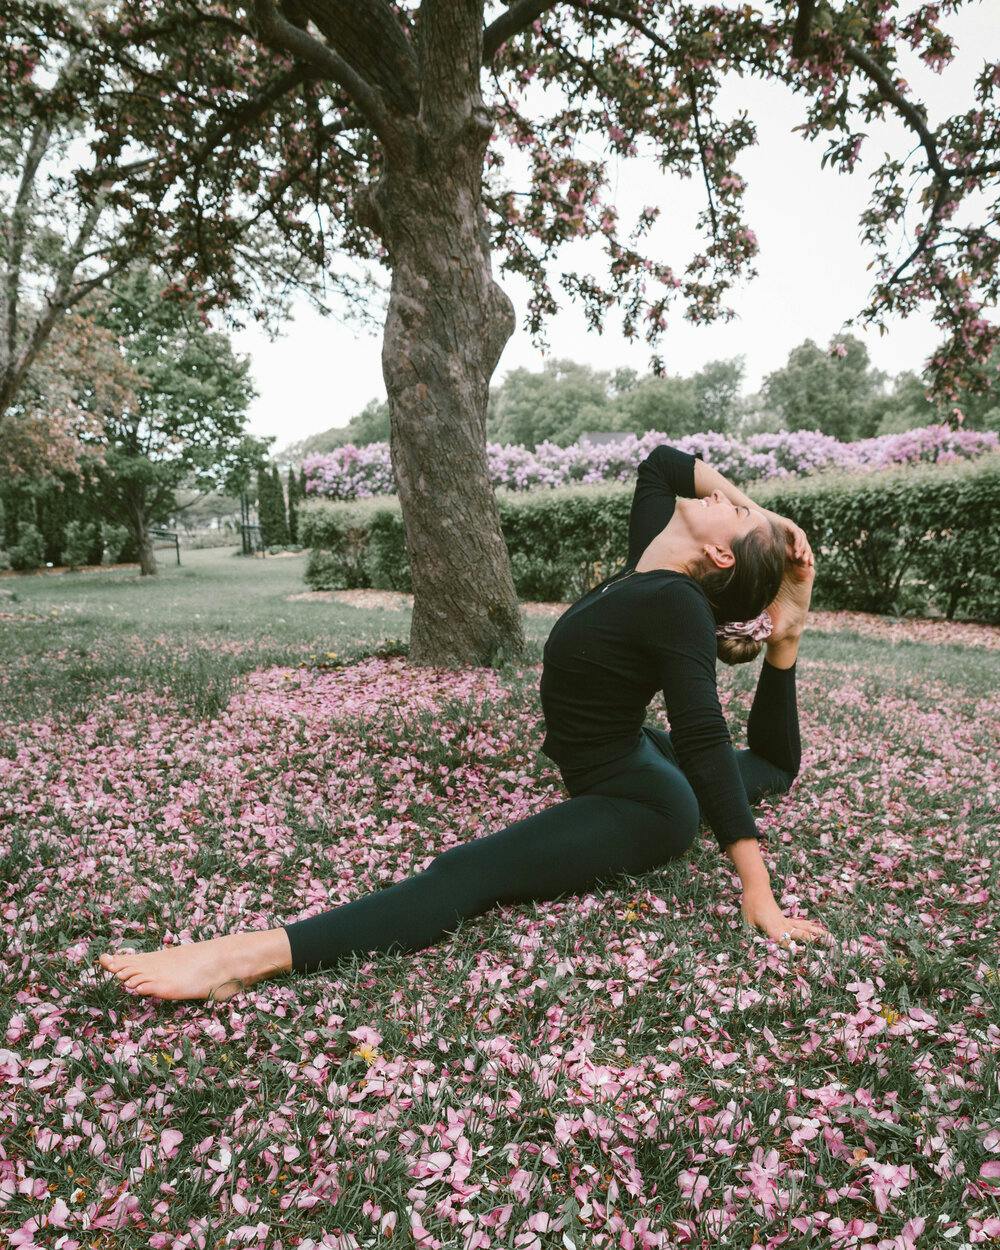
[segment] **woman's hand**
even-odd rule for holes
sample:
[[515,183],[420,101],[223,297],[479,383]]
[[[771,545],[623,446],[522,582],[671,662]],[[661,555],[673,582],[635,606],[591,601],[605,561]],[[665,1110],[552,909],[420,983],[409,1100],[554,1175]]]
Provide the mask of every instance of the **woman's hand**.
[[741,905],[741,912],[746,923],[752,927],[759,928],[769,937],[778,941],[780,945],[788,947],[790,940],[810,942],[824,935],[829,935],[829,931],[821,923],[803,918],[791,918],[784,915],[772,894],[744,893]]
[[807,565],[813,565],[814,561],[812,550],[805,532],[792,520],[768,509],[762,509],[770,518],[784,530],[789,544],[792,549],[791,556],[795,560]]

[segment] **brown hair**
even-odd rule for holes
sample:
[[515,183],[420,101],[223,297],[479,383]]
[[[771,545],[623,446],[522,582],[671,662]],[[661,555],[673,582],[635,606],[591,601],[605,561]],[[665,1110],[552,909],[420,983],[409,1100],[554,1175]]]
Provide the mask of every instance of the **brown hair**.
[[[736,537],[730,545],[736,561],[731,569],[719,569],[713,566],[707,571],[693,573],[709,600],[717,626],[728,622],[749,620],[759,615],[776,596],[784,574],[787,546],[785,531],[768,517],[768,528],[765,532],[758,526],[746,534]],[[729,664],[750,662],[760,654],[763,643],[745,638],[717,638],[717,657]]]
[[764,645],[763,642],[747,638],[729,637],[717,637],[717,658],[730,665],[752,662],[760,653]]

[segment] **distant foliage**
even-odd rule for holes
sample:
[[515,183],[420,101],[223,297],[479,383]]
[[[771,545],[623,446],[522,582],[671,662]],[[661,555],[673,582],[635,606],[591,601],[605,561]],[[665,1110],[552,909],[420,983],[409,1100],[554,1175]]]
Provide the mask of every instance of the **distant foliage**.
[[78,520],[67,522],[64,533],[63,557],[66,564],[71,568],[78,568],[88,563],[99,529],[97,522],[88,523]]
[[298,544],[298,507],[300,500],[300,493],[299,478],[292,467],[289,467],[287,478],[287,517],[288,537],[291,544]]
[[288,545],[288,526],[284,497],[276,465],[269,468],[262,466],[257,473],[258,518],[261,532],[261,539],[266,547]]
[[[946,463],[975,457],[1000,445],[1000,435],[992,431],[956,430],[942,423],[912,430],[846,443],[815,431],[760,433],[742,440],[712,431],[671,440],[672,444],[696,455],[734,481],[743,482],[802,476],[833,469],[863,472],[899,464]],[[487,447],[490,477],[494,487],[524,490],[573,484],[596,484],[631,480],[640,461],[665,439],[655,430],[639,438],[629,434],[614,444],[560,446],[544,443],[534,449],[490,443]],[[307,457],[303,464],[308,496],[343,500],[395,494],[388,443],[359,448],[348,446],[329,455]]]
[[20,526],[19,541],[9,547],[8,554],[11,567],[19,571],[28,571],[39,567],[44,561],[44,544],[42,534],[36,525],[30,523]]

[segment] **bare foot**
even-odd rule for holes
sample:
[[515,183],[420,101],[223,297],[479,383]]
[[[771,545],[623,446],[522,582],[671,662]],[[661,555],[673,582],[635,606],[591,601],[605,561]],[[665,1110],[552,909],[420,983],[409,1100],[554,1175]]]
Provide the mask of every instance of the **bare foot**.
[[190,943],[146,953],[124,952],[99,956],[100,965],[116,976],[126,988],[140,995],[150,995],[169,1000],[206,999],[222,1002],[266,977],[291,969],[290,949],[285,929],[239,932],[200,942]]
[[775,599],[768,605],[767,610],[772,620],[772,631],[768,642],[775,643],[801,635],[805,627],[816,568],[812,564],[788,558],[785,564],[784,576]]

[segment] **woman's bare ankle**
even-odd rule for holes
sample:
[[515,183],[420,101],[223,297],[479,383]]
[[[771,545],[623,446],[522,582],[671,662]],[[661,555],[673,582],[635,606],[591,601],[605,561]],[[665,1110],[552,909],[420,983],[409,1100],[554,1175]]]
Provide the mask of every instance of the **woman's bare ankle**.
[[290,945],[286,930],[282,927],[270,930],[247,931],[240,935],[245,939],[244,956],[245,962],[241,971],[245,981],[249,984],[290,971],[292,966]]
[[786,670],[795,664],[801,635],[801,631],[795,634],[786,636],[774,642],[768,642],[765,652],[765,657],[768,663],[773,667]]

